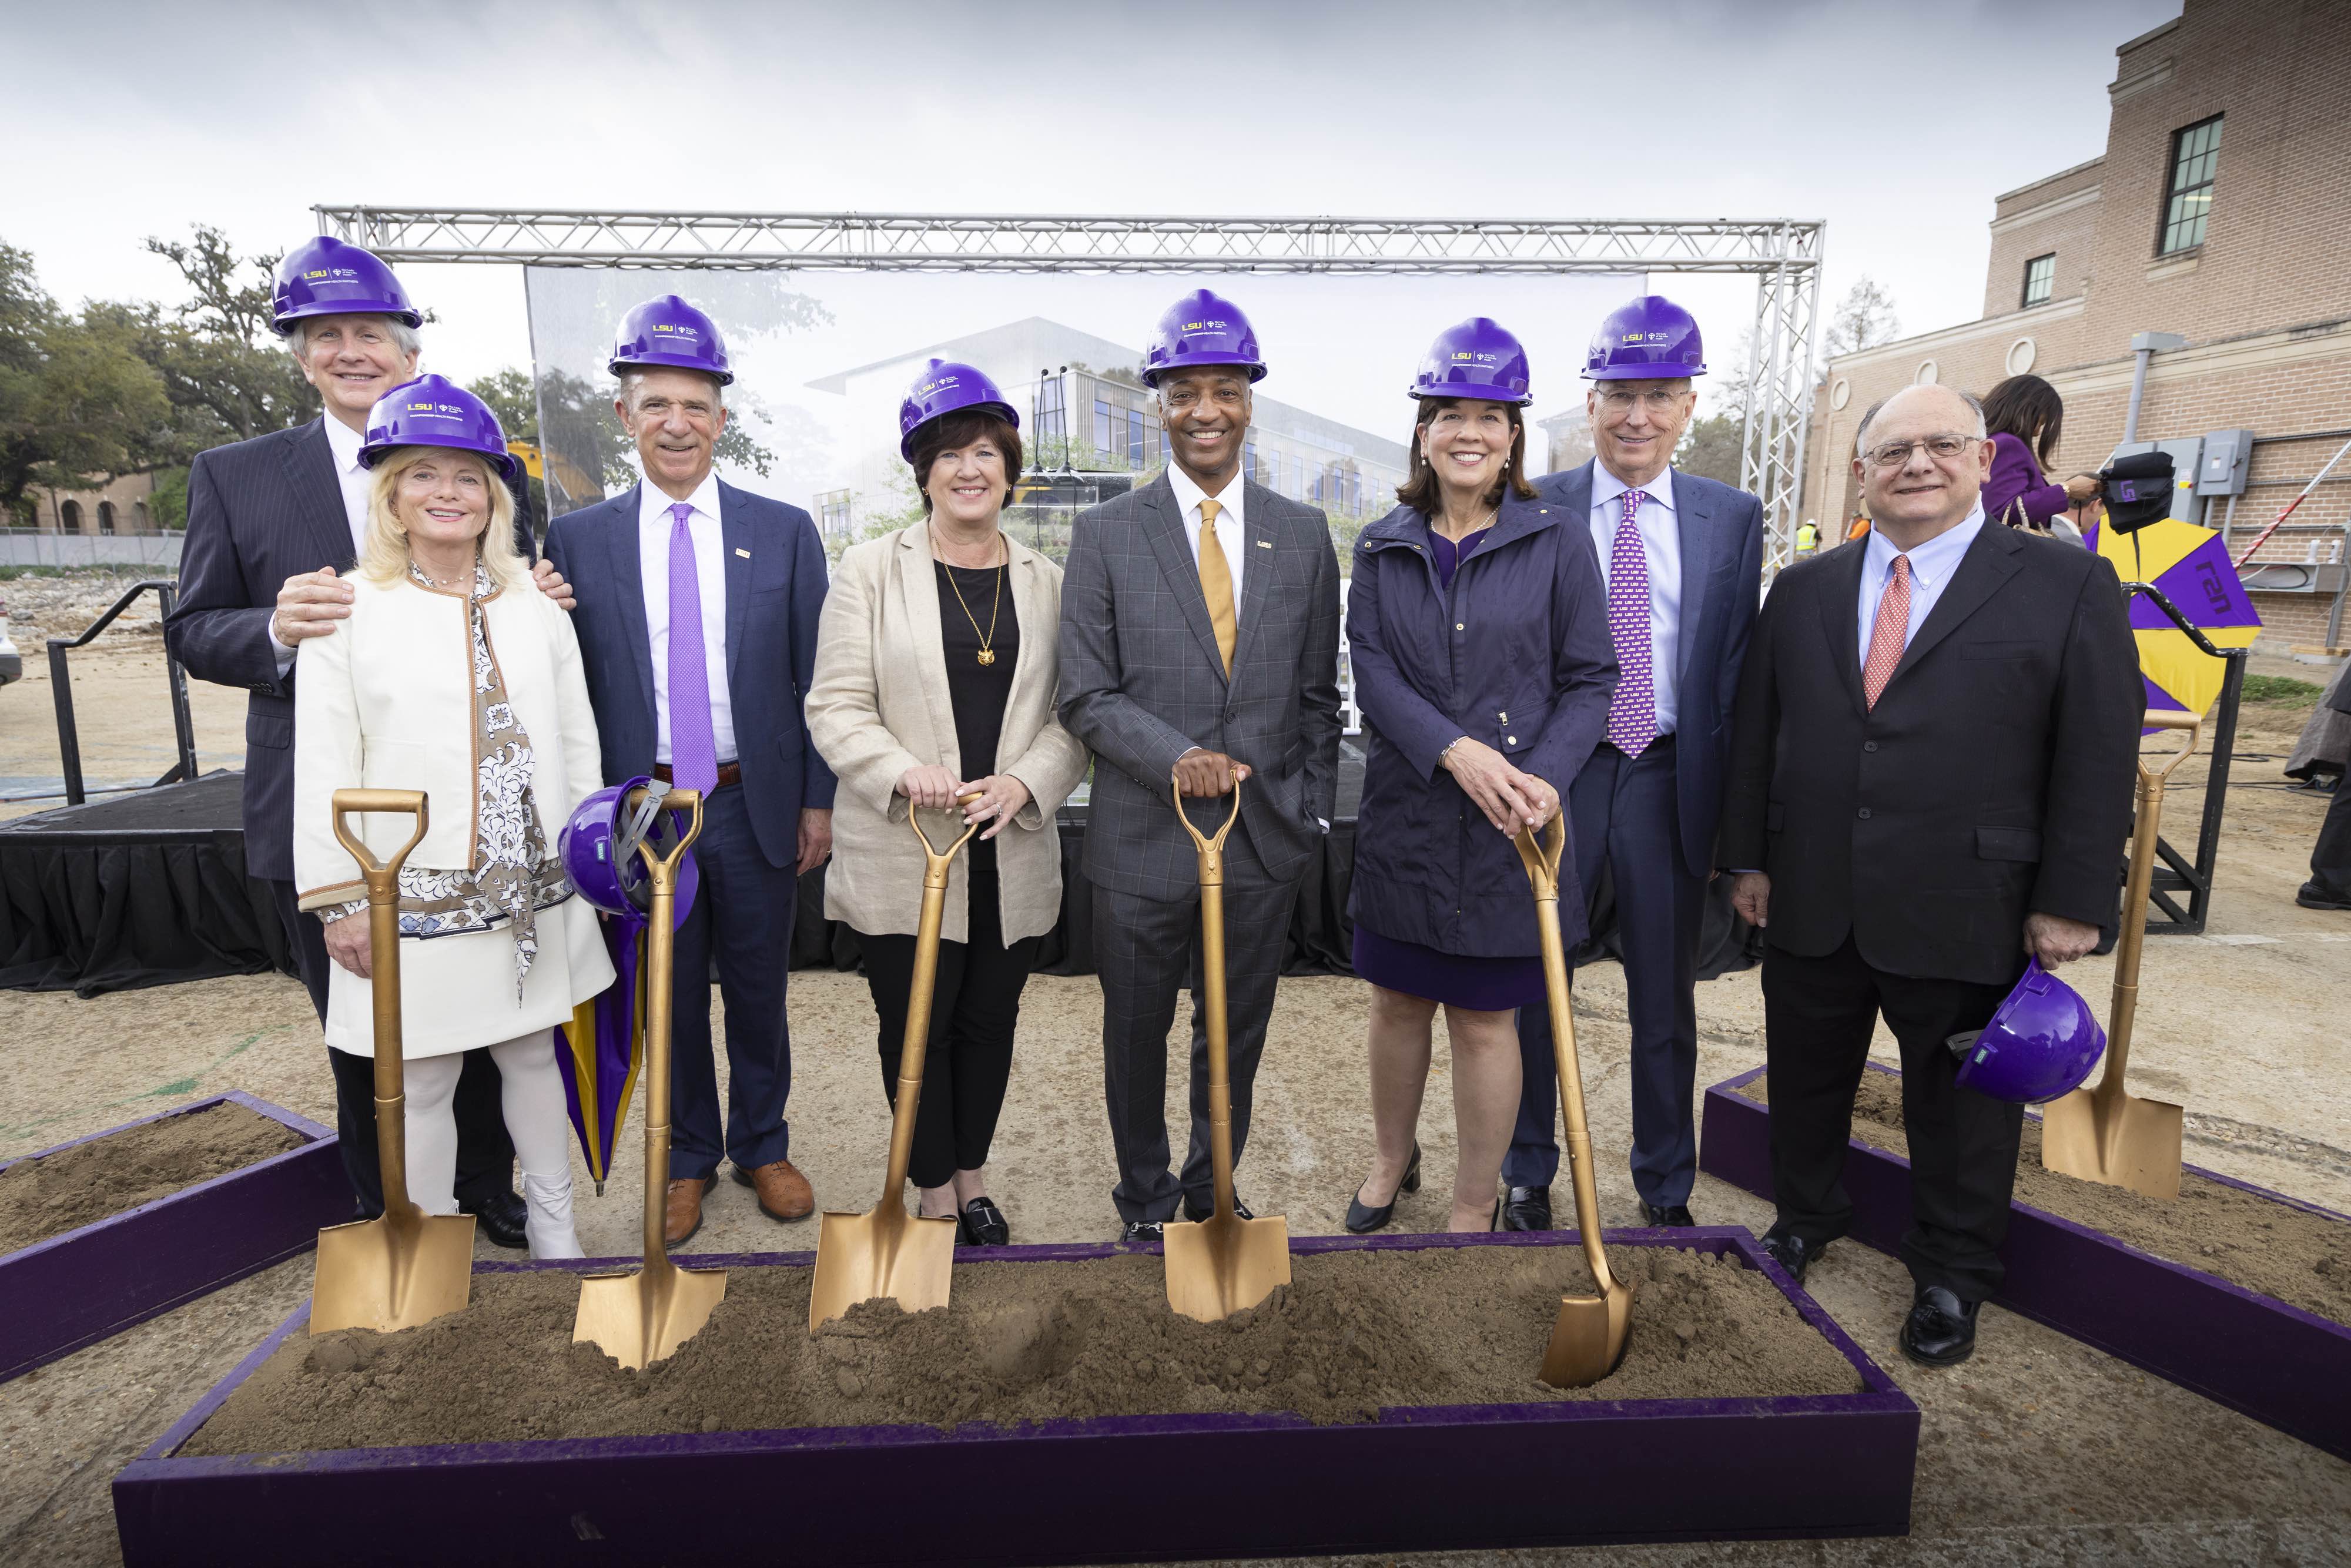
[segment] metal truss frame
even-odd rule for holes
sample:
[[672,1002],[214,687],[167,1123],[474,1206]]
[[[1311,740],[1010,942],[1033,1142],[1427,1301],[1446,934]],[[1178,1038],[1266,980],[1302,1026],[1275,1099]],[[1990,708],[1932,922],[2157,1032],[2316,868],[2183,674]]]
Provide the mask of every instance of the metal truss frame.
[[319,230],[364,246],[389,261],[621,267],[943,272],[1187,273],[1206,271],[1379,275],[1663,273],[1750,274],[1759,284],[1745,382],[1742,485],[1764,500],[1769,569],[1791,559],[1809,421],[1824,224],[1818,221],[1197,217],[576,211],[320,205],[314,208]]

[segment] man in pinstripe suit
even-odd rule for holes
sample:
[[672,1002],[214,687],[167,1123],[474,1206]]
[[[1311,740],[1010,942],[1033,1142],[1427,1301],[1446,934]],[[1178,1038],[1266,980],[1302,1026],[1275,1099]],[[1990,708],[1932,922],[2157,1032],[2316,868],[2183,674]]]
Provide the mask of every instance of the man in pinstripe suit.
[[[1146,352],[1142,379],[1156,392],[1173,464],[1158,479],[1084,512],[1074,525],[1061,597],[1060,718],[1096,758],[1082,867],[1094,886],[1093,935],[1104,1002],[1105,1094],[1120,1175],[1112,1195],[1130,1242],[1155,1239],[1181,1206],[1189,1219],[1212,1213],[1205,1022],[1201,1014],[1196,849],[1172,813],[1171,774],[1186,797],[1220,797],[1246,779],[1239,822],[1227,846],[1226,936],[1233,1155],[1239,1162],[1249,1130],[1251,1096],[1298,886],[1334,808],[1338,744],[1338,570],[1325,518],[1240,474],[1254,382],[1266,373],[1252,330],[1237,308],[1203,289],[1171,307]],[[1179,1176],[1173,1173],[1165,1112],[1167,1040],[1179,988],[1193,989],[1189,1148]]]

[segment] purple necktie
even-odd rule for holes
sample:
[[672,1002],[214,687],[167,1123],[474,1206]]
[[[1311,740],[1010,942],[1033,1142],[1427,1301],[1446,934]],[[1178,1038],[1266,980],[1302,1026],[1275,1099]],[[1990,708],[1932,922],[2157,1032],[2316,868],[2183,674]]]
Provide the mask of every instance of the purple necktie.
[[1646,492],[1638,489],[1623,492],[1621,519],[1614,538],[1607,595],[1611,632],[1620,667],[1620,682],[1613,695],[1606,739],[1627,757],[1638,757],[1656,737],[1656,697],[1653,673],[1653,619],[1646,552],[1635,517]]
[[717,762],[711,715],[708,671],[703,627],[700,583],[689,523],[693,506],[678,502],[668,508],[674,519],[669,555],[668,699],[673,783],[678,788],[710,793],[717,783]]

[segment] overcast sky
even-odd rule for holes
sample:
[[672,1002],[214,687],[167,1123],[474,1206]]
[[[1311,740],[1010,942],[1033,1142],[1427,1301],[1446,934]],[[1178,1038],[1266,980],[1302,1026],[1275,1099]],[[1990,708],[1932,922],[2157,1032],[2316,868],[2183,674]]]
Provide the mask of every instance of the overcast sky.
[[[1994,194],[2102,152],[2116,45],[2178,13],[2179,0],[1572,4],[1189,0],[1186,5],[870,0],[851,5],[520,4],[37,4],[0,0],[13,148],[0,209],[0,239],[34,252],[46,287],[57,297],[174,297],[171,270],[138,243],[210,221],[245,250],[280,249],[311,232],[313,203],[599,208],[1826,219],[1829,297],[1866,273],[1892,290],[1906,333],[1976,318]],[[441,318],[428,346],[429,367],[463,377],[529,358],[519,269],[420,266],[402,275]],[[1752,297],[1744,280],[1659,278],[1729,346]]]

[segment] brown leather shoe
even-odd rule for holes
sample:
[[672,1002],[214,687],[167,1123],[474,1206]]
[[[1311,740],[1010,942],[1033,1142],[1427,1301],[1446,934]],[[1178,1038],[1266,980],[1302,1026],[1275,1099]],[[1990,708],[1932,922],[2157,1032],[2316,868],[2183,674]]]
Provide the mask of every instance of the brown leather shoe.
[[665,1247],[675,1248],[691,1239],[703,1224],[702,1199],[716,1178],[672,1178],[666,1187],[664,1234]]
[[814,1210],[812,1188],[805,1176],[788,1160],[778,1160],[747,1171],[740,1166],[733,1166],[734,1180],[755,1190],[759,1209],[772,1219],[785,1223],[808,1218]]

